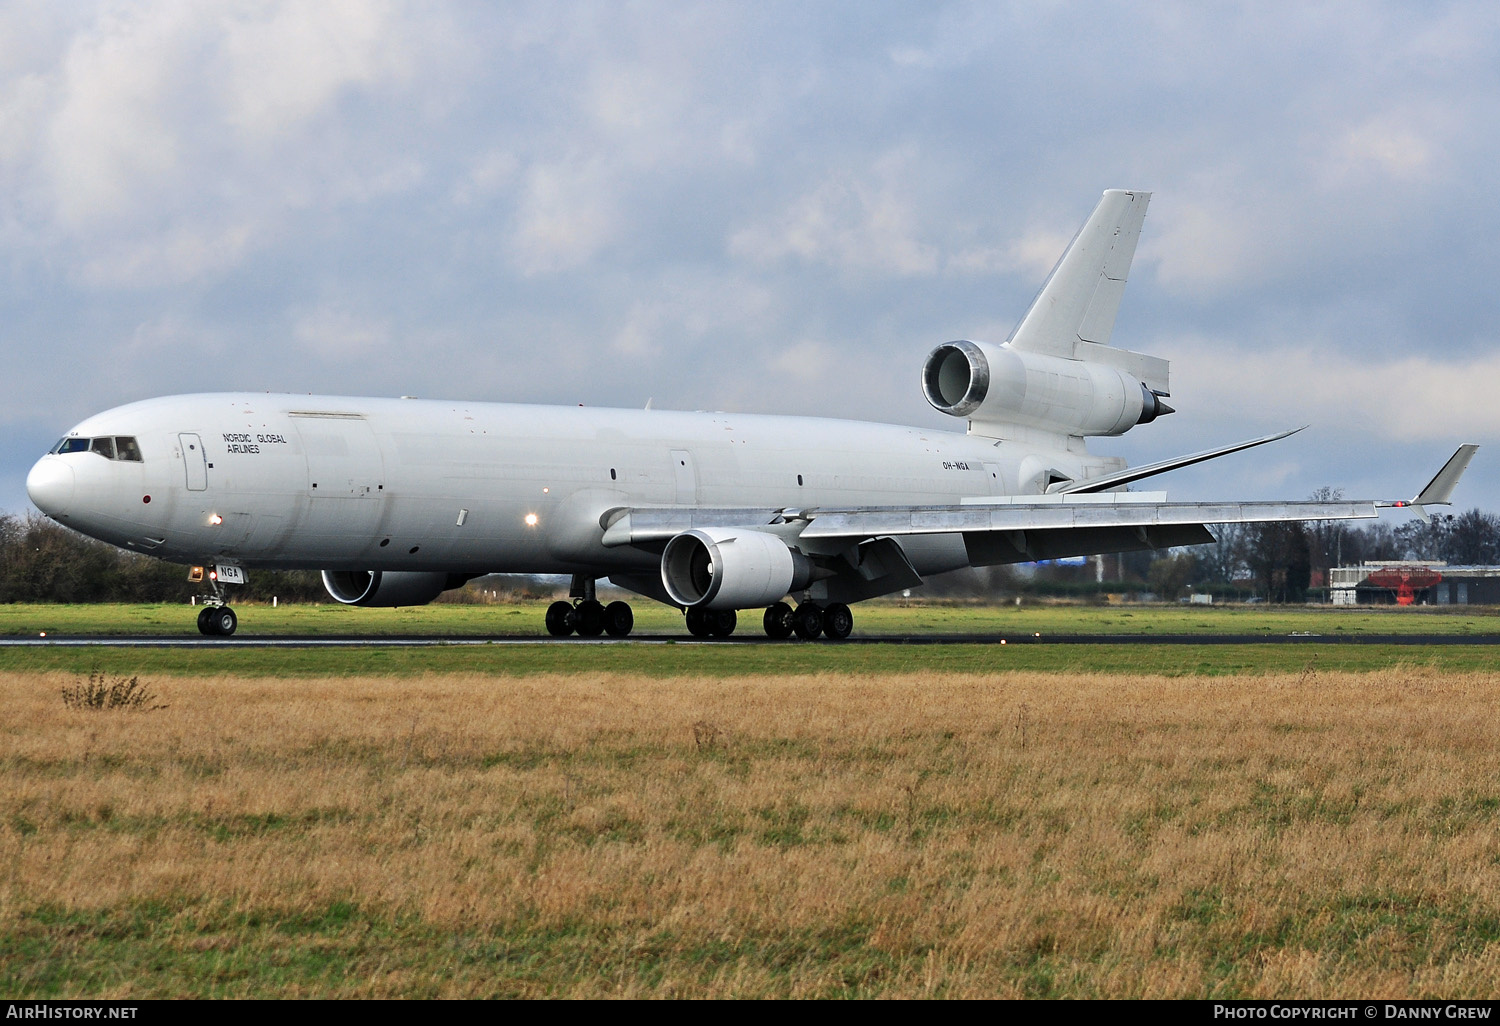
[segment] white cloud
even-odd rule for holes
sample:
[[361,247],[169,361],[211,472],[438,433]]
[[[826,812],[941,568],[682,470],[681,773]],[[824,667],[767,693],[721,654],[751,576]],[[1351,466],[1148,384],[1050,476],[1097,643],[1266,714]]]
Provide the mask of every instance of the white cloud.
[[776,295],[766,287],[737,276],[710,275],[676,270],[653,281],[642,296],[633,301],[611,344],[616,352],[633,359],[653,359],[679,348],[708,338],[738,345],[775,335]]
[[813,339],[804,339],[782,349],[771,361],[770,368],[778,374],[794,380],[800,384],[820,382],[835,367],[838,356],[825,341]]
[[50,157],[56,214],[62,225],[76,229],[132,212],[140,202],[158,197],[178,182],[183,141],[174,117],[190,82],[179,56],[195,52],[201,26],[194,4],[164,4],[153,7],[105,9],[91,29],[75,38],[64,59],[60,76],[54,81],[59,103],[50,120]]
[[421,62],[440,65],[447,46],[438,14],[385,2],[263,3],[226,7],[175,0],[137,4],[100,3],[61,47],[55,66],[4,82],[0,115],[7,141],[0,150],[14,177],[35,183],[49,198],[54,225],[72,238],[88,238],[122,227],[139,233],[168,212],[209,218],[228,201],[268,209],[326,199],[368,201],[419,182],[421,161],[411,152],[350,153],[360,140],[329,129],[353,94],[392,101],[409,88]]
[[1071,236],[1054,228],[1032,229],[1003,247],[974,247],[953,252],[943,262],[946,269],[967,274],[1013,274],[1040,284],[1051,271],[1071,240]]
[[735,232],[729,240],[730,255],[767,265],[790,259],[829,266],[850,275],[921,276],[935,274],[940,264],[938,247],[919,238],[919,217],[909,199],[910,189],[902,187],[916,174],[916,151],[909,147],[881,155],[865,175],[842,173],[833,176],[791,204],[782,215],[765,224],[748,227]]
[[300,135],[308,123],[327,114],[347,89],[404,81],[415,73],[415,61],[409,52],[411,20],[402,17],[398,5],[382,0],[320,0],[316,3],[288,2],[235,9],[214,27],[222,36],[226,120],[244,140],[262,144],[292,134]]
[[200,278],[211,277],[238,263],[250,245],[254,230],[250,224],[242,222],[224,225],[188,222],[169,226],[160,231],[132,240],[111,241],[94,246],[77,268],[78,279],[86,285],[107,288],[134,288],[184,284]]
[[387,348],[391,340],[391,327],[384,319],[363,316],[339,305],[325,305],[301,312],[294,318],[292,335],[299,343],[305,345],[316,355],[328,360],[344,360],[366,358]]
[[1378,358],[1354,345],[1279,346],[1251,351],[1220,340],[1196,339],[1164,343],[1154,352],[1172,356],[1174,402],[1185,410],[1210,411],[1225,422],[1288,426],[1313,420],[1322,430],[1396,441],[1478,441],[1500,438],[1500,405],[1493,402],[1494,383],[1500,380],[1500,352],[1469,359],[1445,359],[1417,351],[1394,358]]
[[453,202],[462,206],[478,202],[494,195],[512,184],[521,165],[516,155],[508,150],[492,149],[483,153],[470,166],[467,173],[455,186],[452,192]]
[[1158,282],[1170,290],[1187,292],[1249,286],[1263,277],[1281,249],[1278,242],[1279,223],[1285,212],[1274,203],[1236,188],[1226,188],[1221,194],[1194,199],[1187,196],[1169,197],[1147,215],[1148,234],[1138,252],[1138,261],[1155,263]]
[[612,241],[620,225],[609,169],[594,161],[536,164],[526,172],[518,201],[516,224],[510,243],[510,257],[516,269],[526,276],[570,270],[586,263]]
[[1406,184],[1429,181],[1436,173],[1441,146],[1434,137],[1441,131],[1441,118],[1435,115],[1419,120],[1402,114],[1383,114],[1371,117],[1343,132],[1335,141],[1328,158],[1330,176],[1336,181],[1344,181],[1372,173],[1383,181]]

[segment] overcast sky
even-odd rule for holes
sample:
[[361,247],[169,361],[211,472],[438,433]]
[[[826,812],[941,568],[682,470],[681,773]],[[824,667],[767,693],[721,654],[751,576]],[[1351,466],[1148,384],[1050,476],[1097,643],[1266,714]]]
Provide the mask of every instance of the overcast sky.
[[1002,341],[1105,187],[1155,192],[1113,342],[1171,360],[1175,415],[1090,447],[1144,462],[1310,422],[1311,429],[1282,443],[1160,479],[1176,498],[1300,498],[1325,484],[1357,497],[1409,497],[1461,441],[1484,445],[1455,500],[1500,512],[1500,351],[1497,336],[1500,4],[797,3],[69,2],[6,0],[0,7],[0,346],[0,508],[25,511],[24,473],[48,444],[89,413],[155,394],[240,389],[793,413],[963,427],[925,406],[917,372],[931,346],[956,337]]

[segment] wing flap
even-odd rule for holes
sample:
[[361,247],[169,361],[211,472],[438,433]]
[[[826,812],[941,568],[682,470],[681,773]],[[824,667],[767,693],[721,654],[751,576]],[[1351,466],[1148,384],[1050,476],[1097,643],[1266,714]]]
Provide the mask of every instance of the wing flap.
[[[920,535],[1053,532],[1093,529],[1144,529],[1200,527],[1204,524],[1376,518],[1378,511],[1374,501],[1297,502],[1224,502],[1108,501],[1107,495],[1047,496],[1040,501],[971,505],[898,506],[842,509],[806,509],[651,507],[612,510],[606,517],[604,545],[648,547],[664,543],[683,531],[707,527],[740,527],[776,533],[792,541],[820,542]],[[1175,540],[1163,545],[1194,544]]]
[[973,566],[987,566],[1089,555],[1212,543],[1215,539],[1205,526],[1199,523],[1147,527],[1091,527],[1049,530],[965,533],[964,540],[968,558]]
[[951,533],[1000,532],[1118,527],[1145,527],[1231,523],[1375,518],[1378,513],[1374,502],[1341,501],[1337,502],[1245,502],[1191,503],[1158,502],[1012,504],[1001,506],[894,507],[860,510],[806,512],[811,522],[799,532],[799,538],[819,539]]

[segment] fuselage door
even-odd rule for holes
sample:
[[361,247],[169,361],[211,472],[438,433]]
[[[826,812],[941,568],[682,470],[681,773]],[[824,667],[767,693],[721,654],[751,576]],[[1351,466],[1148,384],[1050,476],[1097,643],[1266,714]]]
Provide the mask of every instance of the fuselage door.
[[691,454],[685,450],[672,450],[671,454],[675,488],[675,503],[685,505],[695,504],[697,500],[696,474]]
[[983,465],[988,493],[993,496],[1005,495],[1005,487],[999,465],[994,463],[984,463]]
[[186,477],[186,488],[192,491],[203,491],[208,487],[206,455],[199,435],[195,433],[180,433],[179,438]]
[[317,547],[320,553],[343,556],[363,551],[371,544],[384,507],[384,474],[381,448],[369,423],[360,417],[339,414],[293,413],[292,417],[304,450],[308,473],[306,513],[294,529],[299,538]]

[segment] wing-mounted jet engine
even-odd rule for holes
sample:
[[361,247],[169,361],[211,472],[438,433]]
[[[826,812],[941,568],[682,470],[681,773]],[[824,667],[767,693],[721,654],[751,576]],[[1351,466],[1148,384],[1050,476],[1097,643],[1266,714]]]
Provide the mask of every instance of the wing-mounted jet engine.
[[324,571],[321,576],[325,589],[331,597],[342,604],[369,607],[394,607],[424,605],[433,601],[444,591],[461,587],[476,575],[439,572],[344,571]]
[[970,434],[999,438],[1015,437],[1017,428],[1065,437],[1112,436],[1175,411],[1161,400],[1169,394],[1168,361],[1107,346],[1151,194],[1111,189],[1105,194],[1008,340],[1001,345],[963,340],[940,344],[929,354],[922,370],[922,388],[929,403],[940,412],[967,420]]

